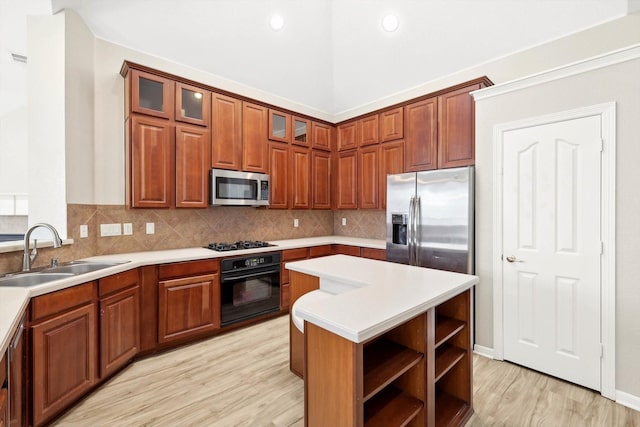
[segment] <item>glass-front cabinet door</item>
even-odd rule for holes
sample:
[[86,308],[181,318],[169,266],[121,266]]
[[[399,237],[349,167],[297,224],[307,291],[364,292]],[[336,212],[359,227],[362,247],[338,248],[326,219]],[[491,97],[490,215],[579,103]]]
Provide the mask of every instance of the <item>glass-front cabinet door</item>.
[[191,86],[183,83],[176,82],[175,91],[176,95],[175,110],[175,120],[179,121],[208,127],[210,122],[210,110],[211,94],[210,92],[195,86]]
[[310,137],[311,125],[310,121],[302,118],[297,117],[293,117],[293,138],[292,143],[297,145],[310,146]]
[[271,140],[289,143],[291,142],[291,115],[289,114],[283,113],[276,110],[269,109],[269,139]]
[[174,81],[149,73],[137,70],[132,70],[131,75],[131,110],[138,113],[170,119],[173,117],[174,103]]

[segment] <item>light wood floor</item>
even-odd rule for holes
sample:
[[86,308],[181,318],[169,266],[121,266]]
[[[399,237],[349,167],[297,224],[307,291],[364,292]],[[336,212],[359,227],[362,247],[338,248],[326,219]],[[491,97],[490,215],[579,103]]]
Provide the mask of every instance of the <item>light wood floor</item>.
[[[303,426],[303,382],[288,370],[288,318],[284,316],[264,323],[137,362],[123,371],[77,405],[54,425],[58,427],[103,426]],[[593,392],[512,364],[474,356],[474,402],[475,414],[467,426],[549,426],[640,427],[640,413],[614,403]]]

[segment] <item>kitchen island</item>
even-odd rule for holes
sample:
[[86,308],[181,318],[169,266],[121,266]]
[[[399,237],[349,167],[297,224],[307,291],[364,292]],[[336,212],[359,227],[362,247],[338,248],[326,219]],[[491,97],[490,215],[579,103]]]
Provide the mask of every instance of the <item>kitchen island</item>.
[[[334,425],[419,425],[424,426],[463,425],[473,413],[472,400],[471,310],[471,288],[480,280],[474,276],[341,255],[336,255],[285,264],[291,272],[291,288],[293,306],[291,323],[291,369],[305,379],[305,426]],[[294,319],[304,321],[302,334],[294,324]]]

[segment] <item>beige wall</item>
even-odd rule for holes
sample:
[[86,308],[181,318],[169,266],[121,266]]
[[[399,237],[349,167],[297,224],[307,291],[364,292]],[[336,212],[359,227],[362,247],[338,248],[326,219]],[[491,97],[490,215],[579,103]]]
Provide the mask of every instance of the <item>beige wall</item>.
[[637,260],[640,254],[637,243],[640,239],[640,199],[637,188],[640,178],[638,163],[640,156],[640,60],[633,60],[605,68],[481,100],[476,102],[476,271],[481,280],[476,292],[476,340],[479,345],[493,348],[493,294],[492,290],[493,230],[492,222],[493,214],[493,133],[495,125],[532,117],[614,101],[617,107],[616,210],[616,389],[640,397],[640,366],[638,362],[640,358],[640,323],[637,318],[640,305],[640,288],[637,284]]

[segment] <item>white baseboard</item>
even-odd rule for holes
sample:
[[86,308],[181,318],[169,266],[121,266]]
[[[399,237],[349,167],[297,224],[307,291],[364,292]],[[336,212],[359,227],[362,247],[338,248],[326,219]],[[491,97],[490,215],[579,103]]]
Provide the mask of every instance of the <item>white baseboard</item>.
[[487,358],[493,359],[493,350],[494,349],[476,344],[474,346],[474,353]]
[[640,397],[631,394],[616,390],[616,401],[617,403],[637,411],[640,411]]

